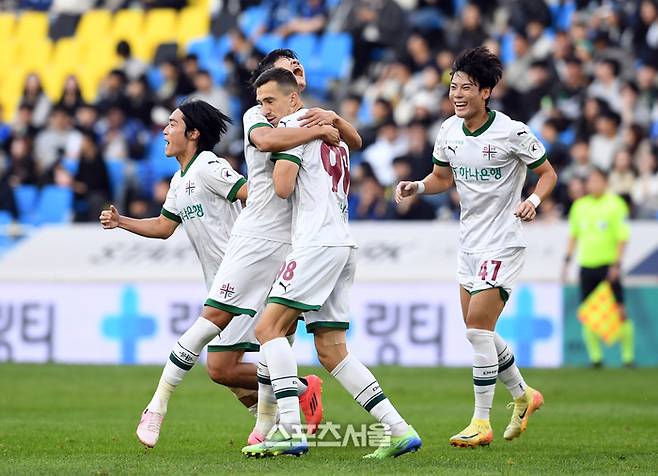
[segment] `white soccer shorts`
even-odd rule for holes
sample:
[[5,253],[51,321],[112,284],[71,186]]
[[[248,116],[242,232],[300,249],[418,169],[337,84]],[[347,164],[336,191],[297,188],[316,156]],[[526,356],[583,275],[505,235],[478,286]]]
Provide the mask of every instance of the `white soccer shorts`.
[[462,251],[459,252],[457,278],[460,285],[472,295],[483,290],[494,288],[499,288],[503,302],[507,300],[522,270],[525,259],[525,248],[519,247],[471,253]]

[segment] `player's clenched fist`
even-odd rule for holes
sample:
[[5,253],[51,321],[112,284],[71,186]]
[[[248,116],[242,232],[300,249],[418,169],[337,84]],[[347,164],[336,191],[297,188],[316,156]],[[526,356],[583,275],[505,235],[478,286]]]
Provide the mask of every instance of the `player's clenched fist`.
[[414,195],[418,192],[418,183],[413,181],[400,181],[397,186],[395,193],[395,197],[396,203],[400,203],[404,198]]
[[333,146],[338,146],[340,143],[340,134],[338,130],[334,127],[329,125],[320,125],[321,130],[323,138],[322,137],[323,142]]
[[104,229],[112,229],[117,227],[119,223],[119,218],[120,216],[117,209],[112,205],[110,205],[110,209],[102,211],[99,217],[100,222]]
[[524,221],[531,221],[535,218],[536,214],[536,209],[534,205],[530,201],[526,200],[518,205],[515,214],[517,217]]

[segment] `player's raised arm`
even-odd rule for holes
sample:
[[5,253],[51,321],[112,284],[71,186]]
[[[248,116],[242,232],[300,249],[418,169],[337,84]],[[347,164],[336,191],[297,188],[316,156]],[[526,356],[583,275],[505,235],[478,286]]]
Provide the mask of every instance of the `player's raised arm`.
[[402,181],[397,185],[395,193],[395,199],[398,204],[405,198],[416,194],[437,194],[448,190],[453,184],[453,175],[450,166],[434,165],[433,171],[421,181]]
[[359,150],[362,146],[362,140],[356,129],[347,121],[333,111],[319,108],[310,108],[304,115],[300,117],[300,127],[309,127],[327,125],[334,126],[339,132],[341,137],[351,150]]
[[340,141],[340,134],[337,129],[329,125],[324,125],[307,128],[298,128],[292,129],[280,128],[260,127],[252,129],[249,133],[249,140],[260,152],[280,152],[288,150],[317,139],[321,140],[331,145],[338,145]]
[[[172,235],[180,222],[180,218],[175,215],[172,216],[178,219],[169,218],[163,214],[157,217],[144,219],[137,219],[120,215],[117,209],[112,204],[109,209],[101,212],[99,219],[104,229],[122,228],[126,230],[144,237],[167,239]],[[163,208],[163,213],[167,212]]]

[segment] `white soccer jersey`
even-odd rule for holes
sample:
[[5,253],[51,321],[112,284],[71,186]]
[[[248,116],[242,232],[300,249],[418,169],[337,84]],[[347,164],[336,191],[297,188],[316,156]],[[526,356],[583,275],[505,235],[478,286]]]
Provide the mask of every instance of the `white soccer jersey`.
[[[292,243],[294,247],[313,246],[355,246],[355,241],[351,233],[348,222],[348,203],[347,199],[350,181],[349,154],[347,145],[341,142],[339,146],[330,146],[320,140],[314,140],[285,152],[272,154],[272,161],[289,160],[299,165],[296,187],[292,196],[293,218]],[[299,119],[308,109],[302,109],[280,120],[278,127],[299,128]]]
[[440,128],[434,147],[433,160],[436,165],[451,167],[459,196],[461,208],[460,225],[460,249],[469,252],[526,246],[521,220],[514,215],[517,206],[520,202],[522,189],[525,180],[527,168],[536,168],[546,160],[546,149],[525,124],[513,120],[503,113],[490,110],[487,122],[476,131],[470,132],[465,128],[463,119],[453,116],[447,119]]
[[287,243],[290,243],[291,237],[292,209],[290,201],[278,197],[275,193],[272,178],[274,164],[270,159],[271,153],[261,152],[251,143],[249,135],[252,130],[259,127],[272,127],[262,114],[260,106],[254,106],[245,113],[243,120],[245,147],[245,155],[248,171],[248,185],[249,193],[245,209],[236,222],[233,231],[234,235],[252,237]]
[[235,200],[237,193],[247,180],[234,170],[227,161],[208,151],[204,151],[196,156],[183,171],[178,170],[171,180],[170,188],[161,212],[166,217],[177,222],[181,223],[201,263],[207,288],[211,286],[216,273],[223,258],[232,228],[241,211],[241,203]]

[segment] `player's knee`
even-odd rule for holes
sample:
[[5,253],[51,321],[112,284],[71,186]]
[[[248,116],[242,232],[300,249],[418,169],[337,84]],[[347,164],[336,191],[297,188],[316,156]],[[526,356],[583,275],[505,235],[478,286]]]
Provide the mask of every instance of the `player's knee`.
[[212,381],[218,384],[226,386],[234,386],[234,369],[229,366],[208,366],[207,371],[209,376]]
[[233,317],[233,314],[229,313],[229,312],[206,305],[203,308],[202,313],[202,317],[210,321],[221,329],[227,328],[226,327]]

